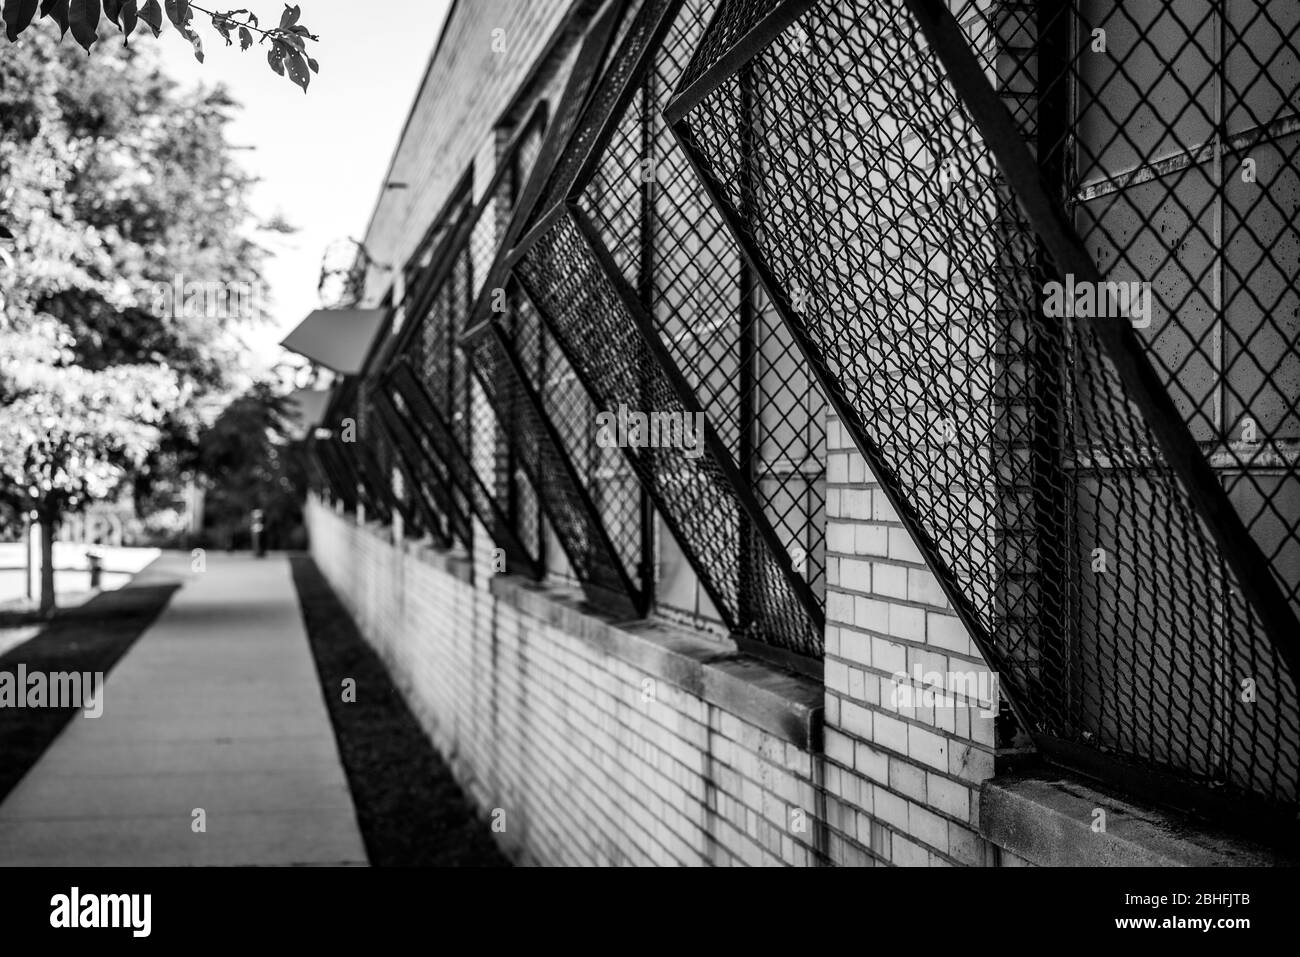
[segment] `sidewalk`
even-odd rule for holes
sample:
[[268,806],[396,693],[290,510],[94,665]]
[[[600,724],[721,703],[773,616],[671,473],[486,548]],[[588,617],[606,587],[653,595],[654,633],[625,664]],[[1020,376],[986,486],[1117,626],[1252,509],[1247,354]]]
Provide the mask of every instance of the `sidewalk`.
[[[302,622],[288,561],[208,553],[206,572],[191,575],[170,605],[107,678],[102,718],[76,717],[0,807],[0,865],[228,865],[365,864],[365,851]],[[206,813],[206,833],[193,832],[194,810]]]

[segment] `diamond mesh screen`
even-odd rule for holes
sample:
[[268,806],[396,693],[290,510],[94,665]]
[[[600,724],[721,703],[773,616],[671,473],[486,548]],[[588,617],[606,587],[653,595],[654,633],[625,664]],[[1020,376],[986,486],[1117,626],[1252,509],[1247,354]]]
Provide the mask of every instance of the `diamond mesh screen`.
[[[418,537],[427,532],[439,546],[449,544],[442,513],[425,485],[427,478],[413,457],[408,435],[393,406],[381,389],[374,391],[374,407],[372,419],[381,430],[390,449],[395,470],[399,473],[394,482],[394,500],[406,523],[404,533],[411,537]],[[441,507],[447,507],[444,498]]]
[[493,326],[467,343],[475,374],[486,398],[503,421],[510,421],[516,459],[537,494],[538,502],[579,580],[595,603],[617,613],[636,614],[635,589],[573,465],[574,459],[543,407],[542,399],[526,375],[513,342],[503,330]]
[[415,429],[412,424],[415,420],[412,409],[401,392],[389,386],[387,391],[380,391],[381,400],[391,411],[390,430],[403,454],[413,488],[426,508],[427,527],[440,547],[451,547],[455,542],[467,540],[472,533],[471,522],[454,498],[449,464],[439,453],[427,431]]
[[[767,493],[769,511],[792,515],[791,497],[805,503],[822,492],[795,468],[771,469],[763,482],[741,474],[737,460],[750,470],[757,459],[751,388],[734,410],[725,410],[728,374],[754,375],[758,362],[741,363],[742,339],[753,336],[755,304],[734,246],[721,241],[717,250],[699,240],[719,233],[716,220],[686,224],[692,211],[685,198],[699,188],[681,181],[687,170],[680,157],[667,162],[668,137],[652,118],[668,78],[680,71],[692,30],[701,29],[705,4],[643,3],[559,159],[548,199],[570,182],[580,205],[564,202],[544,214],[522,247],[512,254],[516,274],[576,377],[569,389],[581,389],[593,403],[585,428],[597,434],[596,412],[621,416],[624,409],[666,422],[692,423],[699,412],[706,412],[705,442],[693,451],[666,443],[622,448],[623,468],[610,464],[595,471],[612,483],[631,473],[648,492],[726,624],[740,636],[799,656],[818,657],[821,650],[821,611],[812,586],[791,567],[794,541],[782,543],[754,493],[756,487]],[[660,249],[673,249],[670,241],[656,242],[658,216],[695,239],[698,269],[707,274],[715,300],[685,302],[686,279],[674,274],[682,260],[654,263]],[[681,332],[712,322],[725,328],[711,348]],[[599,443],[592,455],[611,453],[610,443]],[[802,486],[798,495],[782,497],[795,483]],[[726,415],[714,424],[707,413]]]
[[[623,278],[643,293],[658,336],[761,505],[764,517],[796,570],[808,582],[820,608],[824,598],[825,434],[824,399],[807,366],[741,256],[740,252],[660,114],[716,4],[708,0],[690,0],[681,6],[654,54],[653,65],[600,153],[600,160],[580,199]],[[763,569],[761,540],[742,513],[741,576],[755,588]]]
[[[350,464],[357,483],[357,493],[365,507],[369,517],[386,522],[391,520],[390,506],[391,486],[377,465],[373,448],[381,438],[378,433],[379,427],[374,421],[359,380],[345,384],[339,407],[339,428],[336,432],[335,447]],[[349,420],[356,426],[350,442],[345,435],[345,424]]]
[[[472,268],[472,299],[476,302],[487,299],[489,306],[506,307],[504,289],[499,296],[489,287],[502,242],[508,230],[524,176],[531,170],[541,147],[545,124],[545,104],[540,104],[501,151],[494,174],[485,191],[470,231],[469,245]],[[476,381],[474,400],[471,404],[479,458],[477,465],[482,481],[492,489],[514,537],[538,560],[538,572],[544,559],[543,517],[536,490],[519,462],[512,436],[498,423],[515,421],[513,410],[501,418]],[[469,352],[470,374],[473,379],[472,356]]]
[[[1148,282],[1153,306],[1146,325],[1138,307],[1108,318],[1055,314],[1049,281],[1068,282],[1046,254],[941,63],[903,0],[867,5],[818,2],[725,73],[690,91],[668,111],[729,224],[762,272],[789,327],[810,353],[828,393],[992,666],[1021,720],[1047,751],[1078,766],[1120,774],[1134,787],[1167,780],[1192,804],[1253,798],[1294,811],[1300,779],[1296,685],[1189,496],[1184,472],[1171,466],[1107,351],[1099,323],[1129,321],[1270,564],[1269,571],[1294,602],[1296,591],[1296,210],[1294,121],[1296,14],[1282,5],[1187,3],[953,3],[966,43],[1001,98],[1107,280]],[[775,5],[728,1],[689,76],[698,77]],[[1250,154],[1269,182],[1246,195],[1237,167]],[[1107,31],[1106,54],[1090,50],[1099,26]],[[1248,413],[1255,428],[1253,444],[1240,435]]]
[[[505,551],[510,572],[534,575],[538,573],[536,553],[528,551],[517,535],[492,491],[494,476],[490,467],[485,470],[472,456],[473,452],[462,444],[463,437],[453,423],[447,421],[425,386],[415,375],[407,363],[399,362],[390,372],[391,387],[400,395],[411,417],[409,421],[421,423],[438,457],[444,463],[456,487],[470,503],[475,514],[492,536],[494,543]],[[491,436],[496,424],[492,421],[481,424],[482,431],[474,434]]]
[[[505,550],[510,570],[536,576],[540,571],[536,532],[520,528],[510,508],[514,489],[499,486],[494,455],[502,434],[490,403],[475,402],[469,363],[458,339],[477,291],[475,281],[500,214],[498,195],[494,188],[474,207],[464,204],[452,214],[450,237],[442,248],[441,256],[430,263],[431,278],[422,282],[415,302],[429,305],[412,316],[392,366],[387,370],[388,384],[403,401],[407,428],[431,445],[433,457],[448,478],[455,513],[478,516],[496,546]],[[473,541],[472,528],[465,522],[457,533],[468,549]]]
[[347,510],[356,510],[356,480],[346,459],[340,456],[332,438],[328,439],[317,439],[313,437],[308,442],[309,454],[316,460],[325,479],[331,496],[337,501],[341,501]]
[[644,59],[652,48],[656,31],[662,29],[664,13],[673,0],[630,0],[620,18],[611,43],[612,54],[605,64],[599,81],[586,97],[572,97],[567,104],[573,111],[565,118],[564,147],[547,170],[542,171],[545,177],[536,205],[532,206],[530,224],[536,225],[541,215],[568,196],[599,134],[598,126],[586,121],[588,117],[607,114],[613,110],[629,79],[642,68]]
[[565,369],[561,360],[549,356],[534,313],[502,268],[503,244],[515,227],[515,209],[525,181],[542,149],[541,120],[536,113],[498,159],[498,167],[482,198],[469,231],[469,252],[473,270],[472,294],[476,302],[497,319],[496,325],[466,331],[464,356],[484,402],[475,407],[493,419],[491,430],[481,425],[478,435],[491,434],[493,455],[479,460],[486,484],[487,470],[518,539],[533,545],[533,554],[541,556],[546,548],[544,530],[548,526],[557,539],[566,562],[593,602],[620,615],[635,615],[643,603],[631,581],[640,539],[640,525],[627,523],[618,507],[623,496],[602,494],[607,489],[587,467],[587,439],[573,409],[558,403],[550,382]]
[[[629,313],[628,306],[597,262],[597,255],[570,214],[557,217],[550,231],[531,247],[515,269],[585,390],[599,408],[590,411],[651,410],[680,417],[695,416],[667,379]],[[740,507],[731,493],[730,476],[722,471],[712,450],[692,459],[676,446],[622,450],[635,475],[649,492],[677,540],[694,559],[692,563],[727,624],[739,631],[746,630],[741,605],[756,612],[745,634],[806,654],[816,654],[820,647],[820,631],[794,593],[770,550],[763,550],[766,589],[746,593],[741,572]],[[594,435],[597,423],[594,414],[582,424]]]

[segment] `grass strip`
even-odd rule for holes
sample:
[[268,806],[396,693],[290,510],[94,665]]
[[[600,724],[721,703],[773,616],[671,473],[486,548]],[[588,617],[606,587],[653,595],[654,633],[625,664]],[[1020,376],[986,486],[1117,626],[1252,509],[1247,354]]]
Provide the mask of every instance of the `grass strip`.
[[[102,672],[105,677],[165,608],[180,583],[129,584],[120,589],[100,593],[77,607],[56,610],[38,634],[0,656],[0,670],[16,674],[19,664],[25,665],[27,673]],[[0,800],[7,796],[73,717],[81,713],[80,708],[0,707]]]

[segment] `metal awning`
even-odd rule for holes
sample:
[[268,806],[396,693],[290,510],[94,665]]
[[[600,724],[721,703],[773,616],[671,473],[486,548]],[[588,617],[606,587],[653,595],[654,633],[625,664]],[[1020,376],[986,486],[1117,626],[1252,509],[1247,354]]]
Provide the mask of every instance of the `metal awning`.
[[386,315],[386,309],[322,309],[311,312],[281,343],[283,347],[343,375],[351,375],[361,372],[377,333],[382,326]]
[[289,407],[288,411],[291,427],[296,435],[301,438],[308,434],[321,420],[325,412],[333,390],[299,389],[289,394]]

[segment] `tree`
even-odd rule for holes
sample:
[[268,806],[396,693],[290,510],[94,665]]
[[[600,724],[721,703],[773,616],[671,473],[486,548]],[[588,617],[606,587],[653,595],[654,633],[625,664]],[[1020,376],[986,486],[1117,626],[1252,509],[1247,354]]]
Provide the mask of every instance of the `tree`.
[[[199,287],[258,283],[264,250],[249,234],[251,177],[238,168],[225,134],[232,103],[223,91],[183,92],[159,70],[154,58],[135,48],[100,45],[91,52],[93,70],[86,71],[73,49],[38,31],[0,61],[0,216],[13,230],[0,260],[0,497],[17,510],[37,513],[46,555],[60,516],[195,458],[198,436],[236,389],[241,350],[235,329],[252,316],[189,309],[186,302],[159,302],[159,290],[174,288],[176,275],[211,280]],[[42,583],[42,607],[54,604],[51,581]]]
[[101,370],[85,369],[74,364],[68,334],[55,322],[44,317],[29,324],[22,332],[0,330],[0,404],[5,412],[0,425],[0,475],[14,502],[35,512],[41,533],[42,565],[41,608],[48,611],[54,604],[53,538],[60,514],[110,494],[122,474],[140,466],[159,440],[166,407],[175,401],[179,391],[175,373],[161,365],[120,365]]
[[200,440],[200,469],[212,484],[206,500],[205,524],[211,524],[228,544],[235,545],[241,531],[247,529],[250,510],[257,508],[263,511],[268,547],[297,547],[295,537],[302,524],[301,504],[306,492],[306,468],[302,446],[290,438],[288,399],[269,383],[261,381],[231,402]]
[[300,23],[301,11],[297,5],[286,5],[279,26],[267,29],[260,27],[258,17],[247,9],[214,12],[187,0],[143,0],[3,0],[3,15],[8,39],[15,43],[38,17],[52,19],[59,28],[61,38],[70,31],[75,41],[88,52],[97,41],[102,18],[119,28],[125,45],[140,23],[158,37],[164,28],[163,12],[176,30],[192,45],[196,57],[201,63],[204,58],[202,42],[193,25],[195,12],[210,17],[212,27],[229,46],[238,38],[241,50],[247,51],[255,43],[270,44],[267,55],[269,65],[279,75],[286,76],[306,93],[312,73],[319,72],[319,64],[306,53],[306,42],[319,39]]

